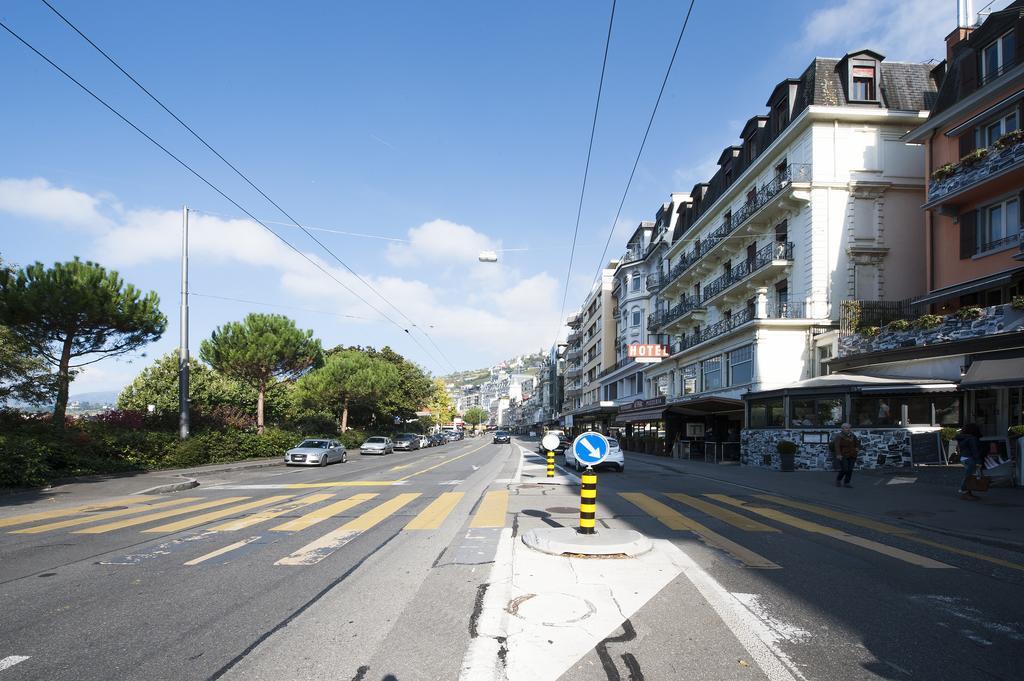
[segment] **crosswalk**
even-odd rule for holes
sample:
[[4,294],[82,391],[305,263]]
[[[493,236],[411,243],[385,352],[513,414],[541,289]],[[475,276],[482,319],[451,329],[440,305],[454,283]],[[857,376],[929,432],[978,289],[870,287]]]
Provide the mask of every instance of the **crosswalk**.
[[[386,523],[402,533],[433,532],[457,522],[475,533],[513,526],[518,512],[531,517],[531,509],[509,509],[510,491],[490,488],[474,498],[457,491],[429,493],[392,491],[359,492],[342,490],[296,491],[268,496],[184,497],[166,500],[143,497],[113,499],[98,503],[0,518],[0,531],[13,536],[63,532],[84,537],[134,530],[144,535],[179,535],[148,552],[144,551],[107,564],[134,564],[143,558],[162,557],[179,550],[191,553],[181,564],[187,566],[222,564],[274,545],[280,553],[270,562],[279,567],[307,567],[320,563],[352,541]],[[725,554],[744,567],[773,570],[787,568],[787,555],[775,540],[756,540],[783,535],[808,537],[928,570],[957,569],[956,560],[969,559],[1024,572],[1024,565],[1003,558],[930,539],[919,532],[858,515],[773,494],[730,495],[719,492],[610,492],[598,505],[598,515],[624,526],[649,522],[681,539],[688,535]],[[568,513],[562,524],[575,524]]]

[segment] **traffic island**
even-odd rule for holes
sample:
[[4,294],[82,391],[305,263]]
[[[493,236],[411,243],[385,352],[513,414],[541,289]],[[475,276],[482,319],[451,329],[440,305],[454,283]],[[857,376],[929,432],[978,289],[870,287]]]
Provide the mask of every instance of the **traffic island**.
[[534,550],[551,555],[579,557],[611,557],[634,558],[650,551],[653,547],[649,539],[635,530],[617,529],[603,529],[593,534],[581,534],[576,528],[566,527],[557,528],[540,528],[530,529],[521,535],[523,543]]

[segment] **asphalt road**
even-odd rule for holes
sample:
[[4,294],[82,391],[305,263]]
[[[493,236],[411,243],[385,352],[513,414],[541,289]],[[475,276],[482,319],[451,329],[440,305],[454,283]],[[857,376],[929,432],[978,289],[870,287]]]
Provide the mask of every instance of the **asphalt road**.
[[[575,526],[579,491],[574,478],[561,470],[555,485],[547,485],[540,457],[483,438],[384,457],[359,457],[325,468],[270,468],[226,472],[195,489],[45,517],[25,517],[48,509],[30,504],[0,514],[0,681],[23,679],[349,679],[401,681],[498,678],[527,679],[841,679],[1019,679],[1024,638],[1024,555],[905,527],[886,519],[858,516],[758,490],[673,472],[649,458],[628,461],[626,472],[599,475],[599,527],[635,528],[657,542],[648,559],[598,561],[534,556],[515,539],[530,527]],[[567,615],[580,602],[588,605],[577,618]]]

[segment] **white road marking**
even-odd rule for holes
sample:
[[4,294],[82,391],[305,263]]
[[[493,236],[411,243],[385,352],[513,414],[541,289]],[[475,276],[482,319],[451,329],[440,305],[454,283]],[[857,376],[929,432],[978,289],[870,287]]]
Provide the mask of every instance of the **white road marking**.
[[759,595],[744,593],[732,593],[733,597],[737,599],[763,622],[776,634],[776,641],[785,641],[793,643],[798,643],[810,639],[811,632],[787,623],[779,619],[769,612]]
[[28,656],[23,656],[13,655],[15,656],[10,656],[0,659],[0,672],[14,666],[31,658]]
[[465,481],[461,480],[451,480],[444,482],[438,483],[439,486],[451,486],[460,484]]

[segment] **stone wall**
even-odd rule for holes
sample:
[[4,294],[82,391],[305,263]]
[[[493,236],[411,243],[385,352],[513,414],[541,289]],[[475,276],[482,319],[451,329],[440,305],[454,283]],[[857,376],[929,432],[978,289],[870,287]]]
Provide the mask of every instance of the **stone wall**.
[[883,327],[878,335],[872,336],[856,333],[839,339],[839,356],[844,356],[916,346],[923,346],[1003,333],[1014,332],[1024,330],[1024,311],[1013,309],[1009,304],[984,308],[982,316],[973,320],[961,320],[952,315],[947,315],[939,325],[930,329],[911,328],[905,331],[894,331]]
[[[777,451],[777,443],[782,440],[788,440],[797,444],[798,450],[795,456],[795,469],[800,470],[835,470],[833,457],[828,444],[839,429],[744,429],[741,433],[741,464],[764,467],[780,470],[780,457]],[[893,429],[853,429],[854,434],[859,438],[861,447],[857,462],[857,469],[872,469],[910,467],[912,462],[910,430],[897,428]]]

